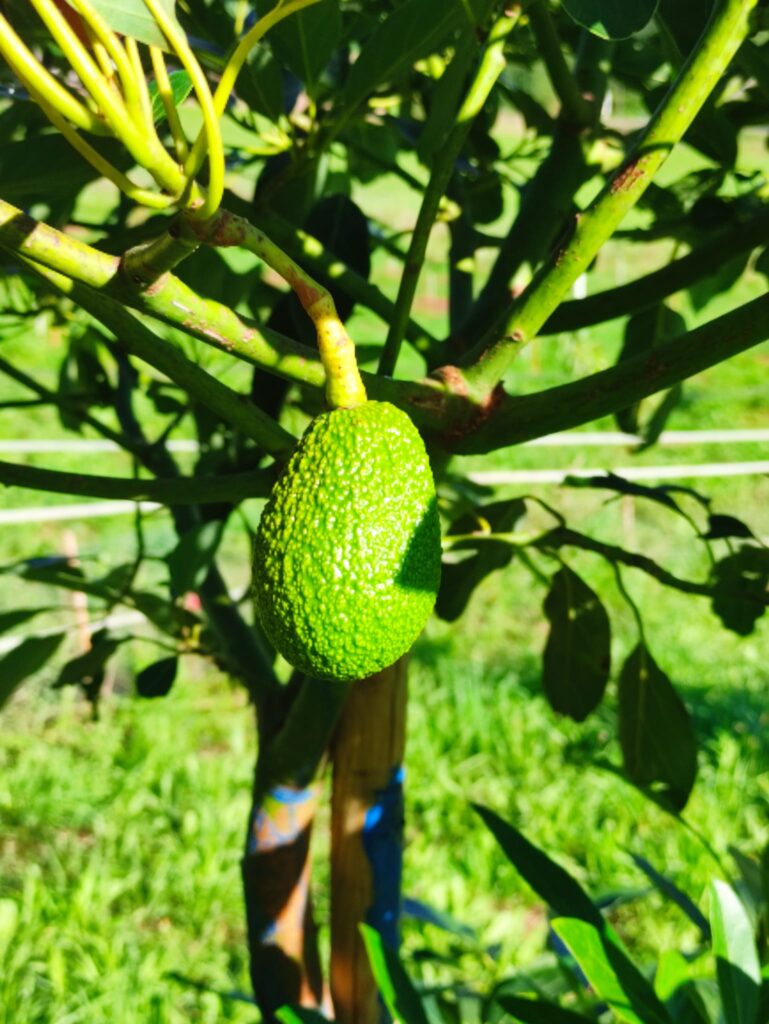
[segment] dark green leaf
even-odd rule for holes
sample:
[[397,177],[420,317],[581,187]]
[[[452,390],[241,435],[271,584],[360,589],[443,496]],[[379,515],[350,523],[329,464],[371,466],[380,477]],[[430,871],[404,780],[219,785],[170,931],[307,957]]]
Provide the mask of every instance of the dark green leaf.
[[713,610],[727,628],[743,636],[749,635],[766,610],[767,590],[769,586],[769,553],[766,549],[745,545],[738,551],[722,559],[715,567]]
[[361,924],[360,927],[374,978],[387,1008],[397,1024],[429,1024],[419,996],[401,963],[396,952],[385,946],[379,933],[367,925]]
[[670,1018],[664,1006],[656,996],[653,989],[630,960],[595,927],[584,920],[559,918],[552,922],[553,929],[569,949],[598,996],[607,1003],[618,1020],[631,1024],[670,1024]]
[[717,975],[726,1024],[757,1024],[757,1018],[761,985],[761,969],[750,920],[746,910],[734,890],[724,882],[717,880],[711,884],[711,923],[713,935],[713,951],[716,958]]
[[597,594],[572,570],[564,566],[555,575],[544,603],[544,611],[550,623],[550,630],[543,656],[543,688],[548,700],[555,711],[581,722],[601,703],[608,681],[611,661],[611,639],[608,615]]
[[117,649],[122,641],[109,635],[106,630],[100,630],[92,635],[90,648],[81,654],[69,660],[62,668],[54,685],[57,688],[69,685],[81,684],[87,688],[95,683],[100,683],[103,670],[107,662]]
[[766,247],[761,251],[756,259],[754,266],[754,270],[766,277],[769,277],[769,247]]
[[704,941],[710,941],[710,927],[707,920],[691,898],[665,875],[655,869],[646,859],[639,855],[631,854],[632,859],[636,865],[651,881],[660,892],[678,906],[700,931]]
[[[140,42],[165,49],[169,48],[164,35],[143,0],[91,0],[92,5],[112,29],[119,34],[134,38]],[[160,5],[179,28],[175,13],[175,0],[159,0]]]
[[429,164],[434,154],[444,143],[446,137],[453,126],[466,78],[478,48],[477,40],[472,34],[468,33],[461,37],[450,63],[432,90],[429,103],[429,113],[420,134],[417,144],[417,152],[422,161]]
[[16,609],[0,613],[0,635],[8,631],[42,613],[51,610],[43,606],[38,608]]
[[597,0],[562,0],[563,6],[576,22],[602,38],[609,39],[621,39],[626,38],[642,30],[655,14],[659,0]]
[[754,535],[750,528],[742,521],[730,515],[713,514],[708,517],[708,531],[702,535],[704,539],[713,540],[717,539],[732,538],[753,539]]
[[499,995],[496,1000],[504,1011],[512,1016],[523,1024],[594,1024],[594,1019],[572,1010],[565,1009],[553,1003],[542,1000],[509,995]]
[[440,618],[450,622],[455,621],[464,611],[476,587],[491,573],[507,566],[514,556],[514,548],[504,540],[483,539],[482,532],[500,533],[509,532],[526,512],[525,501],[519,498],[509,501],[503,501],[481,506],[472,513],[464,515],[452,523],[448,534],[470,534],[478,530],[481,535],[477,541],[471,540],[462,543],[461,550],[474,552],[459,562],[444,561],[436,607],[436,612]]
[[224,530],[224,521],[214,520],[195,527],[183,535],[176,546],[166,559],[169,570],[172,591],[175,596],[179,596],[200,586],[207,575]]
[[[316,95],[319,78],[339,43],[341,27],[340,0],[322,0],[307,9],[292,15],[271,29],[268,37],[270,45],[279,62],[295,74],[304,84],[311,95]],[[275,0],[258,0],[257,9],[260,16],[277,6]]]
[[709,505],[709,499],[700,494],[692,488],[680,485],[661,485],[654,487],[628,480],[612,472],[588,477],[568,476],[563,483],[567,486],[613,490],[617,493],[646,499],[662,505],[688,518],[671,495],[676,494],[688,495],[707,509]]
[[238,81],[237,94],[256,112],[264,115],[274,122],[284,113],[283,71],[279,62],[268,46],[257,46],[250,55]]
[[[447,0],[437,6],[433,0],[404,0],[369,36],[351,70],[342,95],[343,106],[350,110],[355,109],[380,85],[392,82],[419,60],[437,49],[451,33],[460,28],[466,32],[474,30],[474,25],[468,24],[468,11],[470,7],[459,0]],[[483,0],[478,0],[473,6],[476,19],[489,5]]]
[[299,1006],[284,1006],[277,1010],[275,1014],[276,1018],[283,1024],[329,1024],[329,1019],[319,1012]]
[[[177,107],[185,100],[192,90],[192,82],[188,73],[184,70],[179,69],[169,72],[169,78],[174,106]],[[152,112],[154,123],[161,123],[166,117],[166,110],[158,91],[157,81],[153,80],[149,83],[149,90],[152,102]]]
[[161,659],[146,667],[136,675],[135,683],[137,692],[143,698],[156,698],[166,696],[170,691],[174,683],[178,668],[178,658],[172,657]]
[[48,636],[36,636],[25,639],[0,658],[0,709],[4,706],[17,688],[46,664],[58,648],[64,638],[64,633]]
[[660,786],[674,807],[679,810],[685,805],[694,783],[697,769],[697,744],[689,714],[668,678],[655,662],[644,645],[640,643],[625,662],[619,680],[619,736],[626,774],[631,781],[641,788]]
[[417,920],[429,923],[442,930],[464,939],[475,940],[477,936],[473,928],[454,919],[451,915],[437,910],[427,905],[423,902],[406,896],[402,902],[402,914]]
[[604,923],[600,913],[590,898],[568,872],[535,846],[520,832],[488,808],[473,804],[474,809],[492,833],[507,857],[519,873],[557,915],[576,917],[589,922],[599,928],[603,928]]
[[[43,135],[30,140],[7,142],[0,149],[0,178],[3,184],[3,198],[26,207],[29,203],[61,198],[72,200],[86,184],[100,177],[99,173],[74,150],[62,135]],[[114,140],[99,140],[96,145],[100,152],[122,170],[130,166],[125,152]]]

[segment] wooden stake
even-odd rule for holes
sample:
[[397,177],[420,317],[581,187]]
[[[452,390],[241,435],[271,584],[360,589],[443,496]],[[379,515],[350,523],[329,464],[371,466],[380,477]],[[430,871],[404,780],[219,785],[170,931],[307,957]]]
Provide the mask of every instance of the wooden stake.
[[403,810],[402,787],[405,740],[407,682],[407,658],[403,658],[390,668],[353,685],[333,745],[334,773],[333,777],[331,837],[331,991],[337,1024],[379,1024],[381,1017],[380,1002],[358,927],[363,921],[378,929],[388,944],[397,946],[402,854]]

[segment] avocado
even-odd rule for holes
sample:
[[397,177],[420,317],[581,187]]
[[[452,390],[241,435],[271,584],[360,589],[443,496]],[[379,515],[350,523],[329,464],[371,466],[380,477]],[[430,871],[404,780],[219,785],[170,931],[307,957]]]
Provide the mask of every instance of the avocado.
[[289,663],[312,676],[342,681],[364,678],[392,664],[412,646],[433,609],[439,584],[441,555],[440,531],[433,477],[422,439],[408,416],[388,402],[366,401],[351,408],[338,408],[317,417],[308,427],[275,486],[262,515],[256,536],[254,574],[256,607],[266,636]]

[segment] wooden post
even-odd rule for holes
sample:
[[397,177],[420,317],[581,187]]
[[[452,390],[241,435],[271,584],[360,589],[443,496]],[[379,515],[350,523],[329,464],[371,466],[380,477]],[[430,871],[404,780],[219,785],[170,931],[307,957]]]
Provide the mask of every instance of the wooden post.
[[391,667],[352,686],[334,741],[331,840],[331,992],[337,1024],[379,1024],[382,1018],[379,1000],[358,926],[363,921],[378,929],[387,944],[397,947],[400,904],[403,820],[403,759],[405,744],[407,681],[407,657]]

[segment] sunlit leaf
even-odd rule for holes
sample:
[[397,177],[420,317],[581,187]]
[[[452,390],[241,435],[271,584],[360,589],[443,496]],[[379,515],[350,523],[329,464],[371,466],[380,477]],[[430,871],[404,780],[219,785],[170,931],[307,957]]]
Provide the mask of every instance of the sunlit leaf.
[[711,923],[718,981],[726,1024],[757,1024],[758,1007],[762,980],[761,969],[750,920],[746,909],[733,889],[723,881],[717,880],[711,884]]

